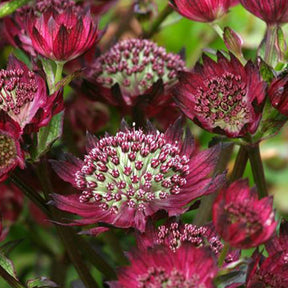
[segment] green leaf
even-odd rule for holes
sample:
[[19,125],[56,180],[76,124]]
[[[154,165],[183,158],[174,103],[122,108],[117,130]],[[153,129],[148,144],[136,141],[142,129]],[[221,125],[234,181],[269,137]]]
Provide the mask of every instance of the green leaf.
[[260,66],[260,73],[263,79],[266,83],[270,84],[274,78],[274,76],[273,69],[266,63],[262,60],[261,59]]
[[0,18],[1,18],[13,13],[16,10],[30,1],[31,0],[13,0],[15,1],[11,1],[1,4],[0,5]]
[[62,112],[53,117],[48,125],[49,126],[44,127],[40,129],[37,135],[37,143],[34,143],[34,147],[31,152],[31,156],[34,161],[39,159],[42,156],[49,151],[54,142],[60,138],[62,134],[63,123],[63,119],[64,113]]
[[1,253],[6,256],[17,246],[24,240],[22,239],[17,239],[19,240],[10,241],[6,243],[0,247],[0,253]]
[[13,277],[16,279],[17,279],[16,274],[16,272],[12,261],[7,258],[4,254],[0,253],[0,266],[8,273]]
[[60,287],[57,284],[50,280],[45,277],[42,277],[38,278],[27,281],[27,287],[30,288],[49,288]]

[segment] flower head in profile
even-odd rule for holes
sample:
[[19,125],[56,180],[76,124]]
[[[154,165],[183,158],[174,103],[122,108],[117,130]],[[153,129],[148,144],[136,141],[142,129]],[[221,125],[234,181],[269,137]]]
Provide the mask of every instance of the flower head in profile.
[[112,47],[109,51],[98,58],[87,76],[92,85],[88,85],[95,97],[100,97],[105,100],[108,104],[118,107],[124,114],[129,113],[138,105],[142,105],[145,112],[149,117],[153,116],[159,113],[162,109],[172,105],[170,89],[177,81],[177,73],[186,69],[185,65],[180,56],[172,53],[167,53],[165,49],[148,40],[138,39],[129,39],[121,42]]
[[229,137],[240,137],[244,136],[248,133],[253,134],[257,129],[261,116],[261,106],[265,97],[265,83],[261,80],[258,68],[250,60],[244,67],[241,63],[234,55],[230,54],[230,61],[220,53],[218,53],[218,61],[214,62],[209,56],[203,55],[203,65],[198,63],[192,72],[179,72],[180,76],[179,82],[174,90],[174,94],[181,110],[191,119],[197,124],[208,131],[215,133],[223,134]]
[[240,0],[240,2],[244,7],[246,9],[257,17],[261,19],[270,25],[273,24],[280,24],[287,23],[288,21],[288,2],[285,0],[272,0],[274,1],[268,0]]
[[23,169],[25,165],[24,154],[20,146],[20,142],[21,130],[20,126],[5,114],[0,111],[0,182],[4,181],[9,176],[9,172],[13,170],[18,166]]
[[288,117],[288,76],[285,72],[285,74],[281,75],[273,80],[268,90],[268,95],[270,99],[271,105],[276,109],[282,114]]
[[163,134],[151,127],[147,132],[129,128],[124,123],[121,131],[114,136],[106,136],[99,140],[92,136],[88,136],[87,152],[83,161],[67,154],[65,161],[52,161],[54,169],[62,179],[70,183],[81,191],[79,194],[65,195],[54,195],[55,204],[60,209],[82,216],[84,219],[76,221],[80,224],[90,224],[99,222],[106,222],[122,228],[134,227],[144,232],[148,216],[153,214],[160,210],[166,210],[170,216],[178,215],[187,210],[187,205],[193,200],[205,194],[212,193],[222,183],[224,174],[211,178],[219,152],[218,146],[200,152],[196,151],[190,134],[186,131],[186,136],[183,140],[180,121],[178,121]]
[[47,95],[45,80],[40,76],[32,71],[22,62],[18,60],[13,56],[10,56],[8,65],[6,70],[0,70],[0,109],[9,115],[14,121],[18,123],[21,129],[21,134],[24,129],[31,131],[35,130],[36,131],[41,127],[47,125],[53,115],[59,112],[63,109],[63,104],[62,93],[57,92],[50,96]]
[[266,258],[260,253],[256,250],[253,256],[253,260],[247,276],[246,285],[247,288],[284,288],[288,287],[288,264],[287,259],[283,258],[282,253],[280,252]]
[[30,17],[27,18],[27,31],[32,43],[34,50],[43,56],[53,60],[66,62],[79,56],[85,52],[95,44],[99,35],[97,20],[90,13],[90,9],[83,6],[77,5],[74,1],[68,0],[62,1],[56,0],[54,1],[40,1],[37,5],[37,9],[32,10]]
[[226,14],[229,8],[234,5],[240,1],[230,0],[170,0],[170,4],[178,13],[187,18],[194,21],[201,22],[212,22]]
[[149,250],[141,251],[139,250],[130,255],[130,259],[131,265],[120,270],[117,281],[109,283],[111,288],[141,288],[150,287],[183,288],[190,288],[194,287],[213,288],[213,279],[217,273],[217,266],[215,261],[209,250],[188,245],[183,245],[174,253],[169,248],[159,247]]
[[273,234],[276,228],[277,224],[274,218],[273,206],[272,205],[273,201],[271,197],[266,197],[260,200],[259,200],[255,189],[249,190],[248,181],[244,180],[238,180],[225,189],[220,192],[213,205],[213,220],[216,230],[223,239],[233,247],[244,249],[255,247],[266,242]]

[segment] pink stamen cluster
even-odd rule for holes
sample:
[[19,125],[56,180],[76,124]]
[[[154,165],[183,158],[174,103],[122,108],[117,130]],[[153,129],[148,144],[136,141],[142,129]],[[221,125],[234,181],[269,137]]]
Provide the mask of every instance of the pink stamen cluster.
[[117,83],[128,93],[134,95],[141,95],[161,78],[167,86],[174,84],[177,79],[177,72],[185,70],[185,63],[181,60],[180,56],[172,53],[167,53],[163,47],[159,47],[154,43],[148,40],[134,39],[125,40],[117,44],[108,52],[100,57],[96,66],[96,75],[99,75],[96,81],[104,86],[110,88]]
[[74,1],[68,0],[42,0],[37,2],[34,9],[34,10],[40,13],[43,13],[52,7],[58,12],[60,12],[66,9],[70,8],[74,9],[78,6],[76,6]]
[[226,72],[222,77],[216,76],[204,81],[204,87],[198,87],[198,92],[196,96],[197,101],[196,102],[195,110],[199,113],[203,114],[206,119],[212,127],[218,127],[225,129],[229,125],[231,131],[236,132],[240,131],[245,124],[249,122],[249,110],[246,101],[247,88],[244,80],[242,82],[241,76]]
[[198,227],[192,224],[186,224],[182,226],[175,222],[168,226],[166,225],[162,225],[158,227],[157,241],[159,244],[163,244],[168,241],[169,248],[174,252],[180,247],[183,242],[188,242],[198,247],[200,246],[209,245],[212,250],[215,254],[219,254],[223,248],[223,245],[220,240],[216,237],[207,237],[208,228],[203,226]]
[[230,204],[226,204],[224,209],[225,209],[228,214],[228,219],[231,223],[240,222],[244,222],[246,226],[247,231],[249,231],[249,233],[254,233],[262,229],[262,225],[261,224],[259,214],[257,211],[253,210],[253,206],[250,207],[249,205],[244,205],[241,203],[228,203]]
[[32,102],[37,91],[37,84],[35,79],[35,75],[32,71],[28,71],[24,76],[24,71],[21,69],[14,69],[10,70],[0,70],[0,110],[4,110],[6,112],[12,112],[17,116],[20,112],[20,108],[28,102]]
[[96,145],[84,159],[84,164],[81,169],[75,173],[75,184],[83,191],[80,197],[80,202],[96,202],[102,209],[117,213],[120,207],[123,203],[127,203],[128,207],[134,208],[143,211],[147,202],[153,201],[159,199],[165,199],[170,195],[175,195],[181,193],[181,187],[187,183],[185,177],[189,168],[188,164],[189,160],[187,156],[180,154],[180,146],[176,141],[172,144],[166,140],[164,134],[158,132],[154,134],[144,134],[142,130],[137,130],[133,129],[125,132],[119,132],[114,136],[107,136],[98,141]]
[[0,169],[1,169],[8,166],[10,163],[11,159],[13,159],[16,157],[17,153],[15,143],[12,138],[9,137],[4,135],[0,135]]
[[199,278],[196,274],[188,279],[187,280],[182,271],[179,271],[175,269],[171,271],[167,271],[161,267],[150,267],[146,273],[138,277],[139,288],[145,288],[152,287],[159,288],[163,287],[168,288],[194,288],[199,287],[203,285],[199,286]]

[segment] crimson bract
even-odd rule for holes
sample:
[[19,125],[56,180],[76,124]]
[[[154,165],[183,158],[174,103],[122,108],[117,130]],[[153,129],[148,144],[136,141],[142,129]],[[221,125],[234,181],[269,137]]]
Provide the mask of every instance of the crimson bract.
[[83,161],[68,154],[65,161],[52,161],[54,169],[62,179],[69,182],[82,192],[72,195],[54,195],[55,204],[60,209],[80,215],[84,218],[75,222],[81,224],[90,224],[100,222],[106,222],[122,228],[135,227],[141,231],[145,230],[147,217],[160,210],[166,210],[170,216],[178,215],[187,210],[187,205],[193,200],[203,195],[211,193],[222,183],[224,175],[221,175],[211,178],[219,152],[218,146],[200,152],[196,151],[190,134],[186,131],[186,136],[183,140],[180,120],[163,134],[151,127],[147,132],[129,128],[125,124],[115,136],[106,136],[100,140],[90,135],[88,139],[87,152]]
[[207,288],[214,288],[213,279],[217,273],[217,266],[213,257],[210,253],[210,251],[203,248],[197,248],[188,245],[184,245],[178,249],[175,253],[168,248],[158,247],[151,250],[141,251],[137,251],[130,255],[131,266],[123,268],[118,275],[118,281],[110,283],[110,288],[144,288],[149,287],[184,288],[200,287]]
[[257,129],[261,116],[261,106],[265,98],[265,85],[260,76],[258,68],[250,60],[244,67],[241,63],[233,54],[230,54],[230,61],[219,52],[217,63],[207,56],[203,54],[203,65],[198,63],[192,72],[179,72],[179,82],[174,90],[174,94],[181,110],[191,119],[197,124],[208,131],[225,135],[229,137],[241,137],[249,134],[253,134]]
[[189,19],[200,22],[212,22],[226,14],[229,8],[234,5],[240,1],[230,0],[170,0],[170,5],[179,13],[183,16]]
[[255,189],[249,190],[248,181],[244,180],[238,180],[230,185],[228,188],[221,190],[213,205],[213,220],[216,230],[223,239],[233,247],[244,249],[255,247],[266,242],[273,234],[276,228],[277,224],[274,218],[274,214],[272,204],[274,200],[270,197],[266,197],[260,200],[259,200]]

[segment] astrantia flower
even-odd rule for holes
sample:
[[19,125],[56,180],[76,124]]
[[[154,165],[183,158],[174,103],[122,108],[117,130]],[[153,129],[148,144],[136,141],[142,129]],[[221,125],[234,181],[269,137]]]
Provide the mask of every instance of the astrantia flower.
[[213,279],[217,273],[217,266],[209,250],[202,248],[197,248],[188,245],[184,245],[178,249],[175,253],[168,248],[157,248],[150,250],[133,252],[130,257],[131,266],[123,268],[118,275],[118,281],[109,283],[111,288],[155,288],[194,288],[214,288]]
[[83,161],[68,155],[66,161],[52,162],[55,170],[62,179],[69,182],[83,193],[68,196],[60,195],[54,195],[55,203],[59,209],[74,213],[84,217],[77,223],[84,224],[102,222],[110,223],[116,226],[125,228],[134,227],[141,231],[145,230],[147,217],[162,209],[167,211],[170,215],[178,215],[187,210],[186,205],[196,198],[214,191],[222,182],[224,176],[220,175],[214,178],[210,178],[218,156],[218,146],[201,152],[196,152],[189,132],[183,142],[182,137],[182,130],[178,122],[163,134],[151,128],[146,134],[141,130],[130,129],[125,126],[114,136],[107,136],[98,141],[95,137],[88,136],[87,154]]
[[[196,247],[202,247],[204,246],[210,248],[215,255],[215,256],[219,256],[224,246],[220,240],[220,238],[217,234],[213,225],[201,226],[197,226],[192,224],[188,224],[180,223],[174,221],[170,221],[163,225],[160,225],[157,229],[151,224],[153,223],[148,222],[145,233],[138,235],[138,245],[141,249],[145,249],[153,247],[159,245],[169,248],[175,253],[182,245],[192,245]],[[225,259],[225,263],[230,263],[239,258],[239,251],[235,251],[235,253],[229,253]]]
[[25,165],[23,152],[21,149],[19,139],[20,141],[20,137],[21,129],[19,125],[11,119],[9,118],[0,111],[0,182],[4,181],[9,175],[9,172],[17,167],[24,168]]
[[117,44],[106,53],[99,57],[96,61],[88,76],[89,81],[93,84],[90,88],[95,96],[104,98],[106,102],[113,106],[117,106],[123,113],[128,113],[137,105],[142,105],[145,112],[149,118],[160,112],[162,108],[172,104],[170,89],[177,81],[177,72],[185,70],[185,63],[181,60],[180,56],[172,53],[167,53],[165,49],[148,40],[134,39],[128,39]]
[[[27,19],[27,29],[29,36],[32,41],[33,48],[40,54],[55,61],[69,61],[81,55],[94,45],[98,37],[98,25],[96,19],[90,14],[90,10],[80,6],[76,5],[74,1],[66,0],[64,1],[52,1],[54,2],[41,1],[43,4],[42,14],[35,10]],[[37,9],[41,12],[41,7]]]
[[236,57],[230,54],[230,61],[220,53],[218,53],[218,62],[215,62],[207,56],[203,55],[203,65],[198,63],[192,72],[179,72],[180,78],[174,93],[180,108],[185,114],[197,124],[203,128],[211,132],[227,135],[229,137],[239,137],[244,136],[248,133],[253,134],[256,130],[261,117],[261,106],[265,96],[265,83],[261,80],[258,68],[250,60],[244,67]]
[[213,220],[216,230],[222,238],[232,246],[243,249],[255,247],[266,242],[273,234],[277,225],[277,223],[274,218],[274,214],[272,205],[273,201],[271,197],[266,197],[260,200],[259,200],[255,189],[249,190],[248,181],[244,180],[238,180],[230,185],[227,189],[223,189],[219,194],[213,205]]
[[283,251],[282,256],[286,258],[287,264],[288,262],[288,245],[287,247],[288,239],[288,222],[285,220],[284,219],[280,226],[279,233],[279,235],[276,235],[276,232],[275,234],[270,240],[265,243],[265,247],[267,251],[270,256],[276,254]]
[[268,0],[240,0],[240,2],[245,8],[246,9],[259,18],[263,20],[268,24],[278,24],[287,23],[288,21],[288,1],[284,0],[272,0],[274,1]]
[[16,122],[20,125],[22,132],[25,127],[28,131],[37,130],[41,127],[47,125],[53,115],[59,112],[63,109],[63,101],[61,92],[57,92],[50,96],[47,95],[45,80],[37,74],[30,70],[28,68],[24,63],[11,56],[6,70],[0,70],[0,110],[5,112]]
[[234,5],[240,1],[230,0],[170,0],[170,5],[179,13],[183,16],[189,19],[199,22],[212,22],[226,14],[229,8]]
[[253,256],[254,262],[247,277],[246,286],[248,288],[284,288],[288,287],[288,264],[286,260],[282,257],[281,252],[269,257],[265,259],[257,250]]
[[277,109],[280,113],[288,117],[288,76],[287,74],[283,74],[273,80],[268,90],[268,95],[270,99],[272,106]]

